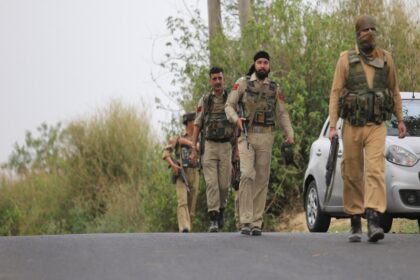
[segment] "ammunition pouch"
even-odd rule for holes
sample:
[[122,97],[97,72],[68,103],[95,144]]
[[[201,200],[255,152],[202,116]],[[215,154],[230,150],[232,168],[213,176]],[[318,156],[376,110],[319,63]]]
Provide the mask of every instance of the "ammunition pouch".
[[371,122],[379,124],[383,122],[391,119],[393,108],[393,99],[388,89],[385,90],[379,91],[372,90],[355,92],[346,90],[339,100],[339,116],[344,119],[347,119],[352,126],[364,126],[366,123]]
[[206,139],[214,141],[221,140],[231,139],[233,136],[233,132],[234,128],[232,124],[228,121],[225,113],[224,112],[222,113],[213,113],[209,114],[205,124],[205,131]]
[[274,126],[275,124],[274,120],[275,118],[274,114],[274,110],[263,111],[259,111],[259,110],[255,112],[253,123],[254,124],[262,125],[267,126]]
[[177,155],[176,154],[177,158],[181,158],[181,164],[183,168],[185,168],[196,167],[192,164],[191,159],[191,154],[192,150],[190,146],[187,146],[181,145],[180,151],[181,155]]

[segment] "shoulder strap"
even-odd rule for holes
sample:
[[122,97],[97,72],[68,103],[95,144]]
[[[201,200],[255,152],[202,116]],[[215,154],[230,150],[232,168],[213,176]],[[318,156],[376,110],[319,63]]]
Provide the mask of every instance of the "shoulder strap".
[[211,92],[207,94],[206,94],[204,98],[203,99],[204,113],[205,117],[208,113],[210,109],[210,107],[212,104],[213,94],[211,94]]
[[277,89],[277,85],[274,81],[270,81],[269,88],[271,90],[275,91],[275,93]]
[[228,97],[228,93],[225,89],[223,95],[224,104],[225,103],[226,103]]
[[358,63],[360,62],[360,59],[357,53],[356,54],[356,50],[352,49],[348,51],[348,54],[349,64]]

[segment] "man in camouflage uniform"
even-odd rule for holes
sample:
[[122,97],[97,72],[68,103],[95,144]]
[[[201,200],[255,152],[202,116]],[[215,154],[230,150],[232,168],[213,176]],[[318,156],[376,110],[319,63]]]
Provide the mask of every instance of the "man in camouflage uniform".
[[[284,96],[278,85],[268,78],[270,70],[270,58],[268,52],[260,51],[254,55],[254,62],[247,76],[239,79],[234,85],[226,103],[225,110],[229,120],[236,125],[242,132],[238,140],[240,159],[240,167],[241,175],[239,189],[239,212],[242,234],[260,236],[268,188],[272,149],[274,138],[272,131],[277,119],[286,136],[286,143],[293,143],[293,131],[288,113],[285,107]],[[239,103],[242,107],[244,115],[239,117],[235,109]],[[244,135],[244,126],[247,126],[248,138]]]
[[[224,88],[224,74],[222,68],[214,67],[209,71],[210,83],[212,87],[212,91],[201,98],[198,105],[193,136],[193,145],[197,143],[199,133],[205,139],[202,163],[203,170],[206,186],[207,204],[210,222],[209,232],[217,232],[223,227],[224,221],[224,209],[227,201],[228,191],[231,175],[231,161],[233,134],[233,126],[227,119],[224,108],[227,98],[227,93]],[[197,151],[193,149],[192,158],[194,161],[197,157]]]
[[362,230],[361,225],[361,216],[365,214],[368,221],[368,241],[375,242],[384,238],[384,233],[380,225],[380,214],[386,210],[386,192],[384,178],[384,149],[387,130],[385,123],[394,114],[398,120],[399,138],[405,137],[406,129],[403,121],[402,106],[395,66],[390,53],[376,46],[376,25],[374,19],[370,16],[364,15],[357,18],[355,28],[357,42],[355,48],[341,53],[337,63],[331,91],[329,107],[330,125],[330,140],[336,133],[336,124],[339,117],[344,118],[343,137],[343,157],[341,169],[344,185],[343,190],[344,210],[351,215],[351,232],[349,238],[349,242],[360,242]]
[[[186,133],[182,136],[170,137],[168,144],[164,149],[162,158],[167,161],[172,169],[173,175],[173,180],[176,185],[177,201],[177,214],[179,231],[187,233],[191,231],[195,212],[198,192],[199,180],[199,172],[196,164],[191,162],[191,152],[194,146],[192,140],[196,112],[183,114],[183,123],[186,128]],[[187,182],[189,186],[188,187],[181,175],[182,169],[185,173]],[[176,154],[174,159],[171,154]]]

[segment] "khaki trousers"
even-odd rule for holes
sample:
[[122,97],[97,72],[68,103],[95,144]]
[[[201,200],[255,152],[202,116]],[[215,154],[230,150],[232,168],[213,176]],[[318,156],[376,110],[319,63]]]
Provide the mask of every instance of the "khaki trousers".
[[386,192],[384,176],[384,152],[386,133],[387,132],[385,124],[369,124],[362,127],[351,126],[346,120],[343,130],[343,159],[341,165],[343,181],[343,193],[344,209],[347,214],[363,214],[366,208],[371,208],[382,213],[386,210]]
[[260,227],[261,229],[266,201],[270,171],[272,149],[274,138],[271,132],[267,133],[248,133],[249,149],[243,135],[240,136],[238,140],[238,146],[241,164],[240,163],[241,176],[239,188],[238,192],[239,196],[239,208],[240,222],[241,224],[250,223],[252,227]]
[[235,225],[238,230],[242,229],[241,228],[240,218],[239,211],[239,196],[238,191],[235,192],[234,209]]
[[183,181],[179,177],[176,182],[177,204],[177,215],[179,230],[181,232],[185,229],[192,231],[192,225],[195,214],[198,193],[199,181],[199,173],[197,168],[185,168],[186,177],[190,184],[192,189],[189,194]]
[[207,204],[208,212],[215,211],[219,212],[219,208],[225,208],[231,177],[231,172],[232,166],[231,162],[232,146],[230,142],[219,143],[212,141],[205,141],[205,150],[203,158],[203,170],[206,186]]

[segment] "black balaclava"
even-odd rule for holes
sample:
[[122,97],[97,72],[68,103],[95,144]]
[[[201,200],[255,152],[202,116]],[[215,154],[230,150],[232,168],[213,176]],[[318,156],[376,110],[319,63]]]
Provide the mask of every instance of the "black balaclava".
[[375,48],[376,46],[376,37],[377,35],[376,30],[369,30],[371,31],[366,33],[362,35],[361,36],[361,31],[370,28],[376,29],[376,24],[374,18],[368,15],[362,15],[357,18],[355,26],[356,35],[357,43],[359,49],[365,56],[369,57]]
[[[385,64],[384,59],[384,55],[376,46],[376,38],[377,34],[376,29],[376,24],[374,18],[368,15],[362,15],[357,18],[355,26],[357,42],[361,57],[365,63],[371,66],[378,68],[383,68]],[[369,32],[365,32],[361,36],[361,31],[365,30],[370,29]]]

